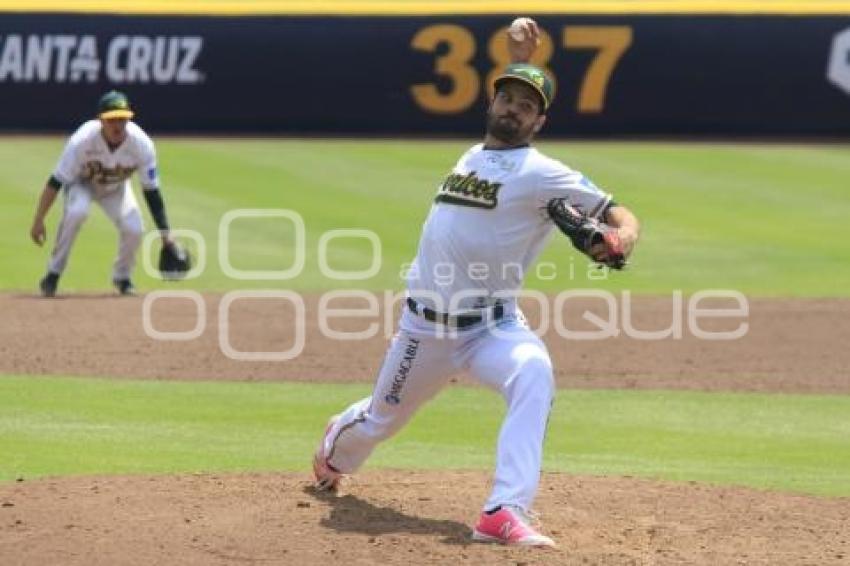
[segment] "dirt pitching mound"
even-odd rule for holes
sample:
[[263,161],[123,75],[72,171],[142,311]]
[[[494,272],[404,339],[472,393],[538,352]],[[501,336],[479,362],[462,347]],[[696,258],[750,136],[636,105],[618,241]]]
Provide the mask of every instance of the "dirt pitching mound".
[[28,481],[0,485],[0,551],[5,565],[30,564],[104,565],[177,563],[186,565],[241,564],[587,564],[846,564],[850,547],[850,499],[824,499],[742,489],[666,483],[625,478],[597,478],[544,474],[538,501],[544,531],[555,538],[560,546],[554,550],[511,548],[470,542],[470,527],[488,490],[488,476],[473,472],[398,472],[368,472],[354,479],[337,497],[316,495],[304,475],[188,475],[157,477],[97,477]]
[[[144,297],[122,298],[112,295],[67,295],[56,299],[0,294],[0,373],[87,375],[136,378],[329,381],[373,381],[400,309],[380,307],[374,316],[329,319],[324,331],[319,319],[319,296],[304,296],[303,351],[288,362],[232,360],[233,353],[284,352],[296,347],[299,334],[295,307],[281,299],[241,299],[229,304],[226,331],[222,334],[222,295],[199,295],[204,324],[199,325],[198,306],[186,298],[159,299],[148,309],[148,327],[162,333],[189,332],[199,327],[199,336],[189,341],[154,340],[144,327]],[[843,340],[850,335],[850,299],[750,299],[748,317],[707,319],[699,323],[702,329],[713,333],[733,331],[746,321],[747,333],[737,340],[706,340],[694,334],[682,309],[668,298],[633,298],[629,326],[640,331],[657,331],[673,327],[674,313],[679,312],[681,337],[643,340],[621,331],[618,337],[599,340],[575,340],[557,331],[552,315],[544,338],[552,355],[558,386],[578,388],[660,388],[741,391],[850,393],[850,352]],[[607,306],[597,299],[572,300],[562,314],[563,325],[573,332],[592,332],[598,328],[582,318],[588,312],[608,321]],[[329,331],[353,333],[369,329],[370,324],[378,325],[376,337],[344,341],[330,336]],[[542,310],[533,300],[523,305],[533,328],[541,328]],[[332,302],[332,308],[365,308],[366,302],[352,299]],[[615,327],[626,329],[620,302]],[[377,305],[384,305],[383,296],[378,295]],[[730,308],[721,302],[714,308]]]

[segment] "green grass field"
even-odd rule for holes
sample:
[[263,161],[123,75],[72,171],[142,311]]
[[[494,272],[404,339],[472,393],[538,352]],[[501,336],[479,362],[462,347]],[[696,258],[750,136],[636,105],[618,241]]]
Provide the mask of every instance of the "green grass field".
[[[540,148],[584,172],[640,215],[645,231],[632,269],[599,282],[586,279],[587,263],[576,256],[563,238],[554,238],[541,259],[559,266],[555,280],[530,279],[528,286],[546,291],[588,287],[656,294],[714,288],[736,289],[753,296],[847,296],[850,291],[850,146],[784,146],[636,143],[545,143]],[[137,269],[137,284],[143,291],[163,287],[221,291],[239,288],[289,288],[307,291],[352,286],[325,278],[319,271],[316,251],[323,232],[341,228],[369,229],[380,237],[383,261],[379,274],[355,285],[372,290],[401,288],[400,267],[414,255],[419,232],[437,185],[470,142],[443,142],[165,139],[158,144],[165,196],[173,226],[196,229],[207,242],[207,270],[199,279],[174,285],[157,282]],[[140,382],[7,376],[0,379],[0,482],[22,476],[209,470],[307,470],[307,460],[326,416],[369,390],[359,385]],[[598,474],[620,474],[747,485],[827,495],[850,495],[850,398],[843,396],[726,394],[631,391],[561,391],[552,420],[545,469]],[[445,393],[393,442],[379,448],[370,466],[491,468],[502,402],[484,391],[455,388]],[[0,204],[0,290],[33,291],[44,269],[48,249],[37,249],[27,235],[37,196],[64,143],[58,137],[0,139]],[[306,264],[303,274],[289,281],[233,281],[220,269],[218,237],[220,218],[233,209],[286,209],[299,213],[306,226]],[[292,225],[278,219],[240,220],[231,225],[231,264],[238,269],[285,270],[294,260]],[[107,290],[116,232],[96,209],[85,225],[60,288],[64,291]],[[329,257],[335,269],[366,269],[372,257],[365,240],[336,241]],[[60,212],[57,205],[48,220],[51,242]]]
[[[199,471],[298,470],[305,473],[326,416],[370,392],[367,386],[333,384],[180,382],[14,377],[0,378],[0,455],[0,481],[49,475],[188,472]],[[625,474],[668,479],[728,483],[833,496],[850,496],[850,453],[845,448],[850,429],[850,397],[801,395],[713,394],[687,392],[561,391],[555,404],[547,440],[545,470],[592,474]],[[504,410],[500,398],[487,390],[455,387],[448,390],[421,411],[396,439],[378,448],[369,467],[491,469],[496,437]]]
[[[709,288],[736,289],[752,295],[846,296],[850,290],[850,226],[845,220],[850,214],[850,146],[778,146],[638,143],[540,143],[541,149],[587,174],[640,216],[645,231],[631,270],[602,281],[587,280],[588,264],[574,254],[564,238],[554,238],[540,260],[556,266],[557,278],[542,281],[531,273],[527,286],[548,291],[577,287],[628,289],[638,293],[668,294],[676,288],[688,292]],[[306,290],[351,286],[322,276],[316,254],[322,234],[332,229],[355,228],[373,231],[381,240],[383,266],[377,275],[356,285],[368,289],[400,289],[400,269],[415,253],[420,228],[438,185],[470,142],[327,141],[315,140],[167,140],[159,142],[160,164],[168,210],[173,226],[197,230],[206,241],[207,271],[190,288],[209,290],[267,287]],[[62,139],[13,138],[0,141],[0,161],[15,165],[0,169],[0,223],[0,289],[31,290],[42,275],[61,207],[55,205],[48,222],[50,241],[45,249],[37,249],[27,237],[36,199],[62,148]],[[233,281],[222,272],[219,257],[219,223],[228,210],[257,209],[290,209],[302,217],[306,228],[305,265],[302,275],[287,281]],[[239,270],[284,270],[292,265],[295,254],[292,222],[273,219],[238,219],[231,225],[229,263]],[[116,242],[115,231],[101,212],[94,210],[82,231],[61,286],[66,290],[91,290],[107,288]],[[334,269],[365,270],[372,262],[371,246],[363,238],[333,241],[329,249],[329,263]],[[143,290],[163,286],[139,270],[136,282]]]

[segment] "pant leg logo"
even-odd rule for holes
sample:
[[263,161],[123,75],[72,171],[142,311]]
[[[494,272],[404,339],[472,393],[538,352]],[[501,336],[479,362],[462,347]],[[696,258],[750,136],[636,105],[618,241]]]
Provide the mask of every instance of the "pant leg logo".
[[398,405],[401,401],[401,393],[410,371],[413,365],[419,347],[420,341],[414,338],[409,338],[407,346],[405,350],[405,355],[402,359],[395,373],[389,393],[384,398],[385,402],[391,405]]

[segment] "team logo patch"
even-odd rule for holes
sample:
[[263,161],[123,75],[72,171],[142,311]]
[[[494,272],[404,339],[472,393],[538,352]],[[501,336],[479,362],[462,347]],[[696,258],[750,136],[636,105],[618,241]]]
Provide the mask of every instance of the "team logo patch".
[[534,82],[537,86],[542,88],[544,84],[545,80],[545,78],[541,72],[539,72],[533,71],[535,72],[530,72],[531,77]]
[[97,160],[94,160],[84,163],[80,177],[84,180],[89,181],[98,185],[104,185],[122,182],[130,177],[136,169],[135,167],[124,167],[117,165],[112,168],[108,168],[101,162]]
[[495,208],[498,203],[498,193],[503,184],[478,178],[476,171],[472,171],[465,175],[453,173],[448,176],[439,188],[435,201],[458,205],[489,209]]

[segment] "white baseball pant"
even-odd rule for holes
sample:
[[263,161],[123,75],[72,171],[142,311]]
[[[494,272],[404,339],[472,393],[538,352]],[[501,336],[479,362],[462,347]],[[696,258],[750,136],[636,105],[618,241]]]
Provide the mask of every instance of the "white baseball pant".
[[90,186],[77,183],[64,187],[64,205],[62,218],[58,227],[55,245],[48,263],[48,271],[60,274],[64,271],[72,248],[81,227],[88,215],[92,200],[96,200],[100,206],[119,231],[119,243],[117,256],[113,266],[112,280],[129,279],[135,265],[136,253],[141,242],[143,231],[142,216],[137,202],[129,183],[125,183],[123,188],[98,196]]
[[496,468],[493,489],[484,507],[485,511],[507,503],[530,510],[539,482],[544,437],[555,390],[550,357],[543,342],[530,331],[520,312],[512,311],[497,323],[494,331],[483,324],[450,336],[436,337],[437,324],[429,322],[405,308],[400,321],[400,328],[390,344],[371,396],[349,406],[326,436],[324,449],[331,466],[343,473],[352,473],[361,466],[378,443],[399,431],[409,420],[419,407],[436,395],[454,373],[465,370],[480,382],[498,391],[506,401],[507,411],[498,439]]

